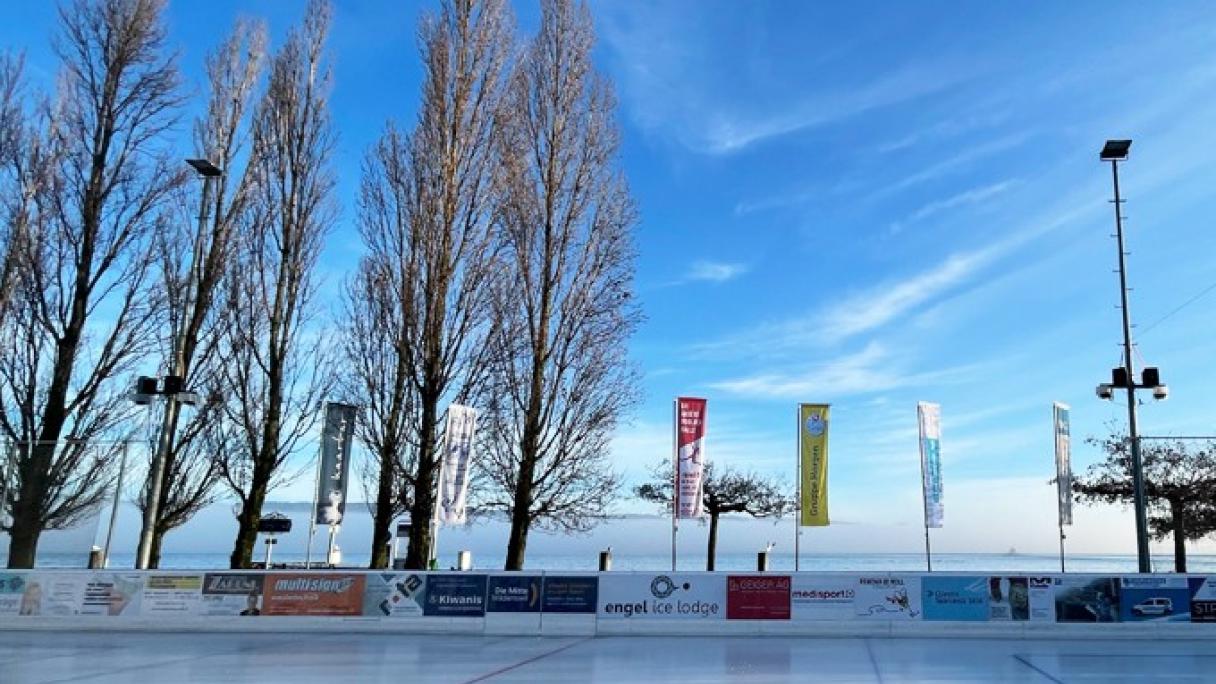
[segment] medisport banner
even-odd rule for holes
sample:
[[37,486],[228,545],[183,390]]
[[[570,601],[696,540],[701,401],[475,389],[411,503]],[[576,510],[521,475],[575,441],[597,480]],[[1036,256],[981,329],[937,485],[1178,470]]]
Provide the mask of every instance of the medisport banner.
[[829,404],[801,404],[799,408],[800,462],[801,481],[800,486],[801,499],[800,504],[801,511],[800,522],[801,526],[825,526],[829,525],[828,508],[828,448]]
[[856,618],[854,603],[858,581],[856,577],[840,575],[816,575],[801,573],[794,575],[791,592],[791,619],[796,621],[803,620],[851,620]]
[[927,528],[942,528],[944,515],[942,477],[940,459],[940,406],[934,403],[918,402],[918,414],[924,509],[924,521]]
[[1186,576],[1149,576],[1147,577],[1121,577],[1120,582],[1120,622],[1191,622],[1191,594]]
[[1070,407],[1057,401],[1053,406],[1053,418],[1055,442],[1055,452],[1057,475],[1058,514],[1061,525],[1072,525],[1072,492],[1071,488],[1072,478],[1070,459]]
[[728,575],[727,580],[727,618],[733,620],[737,619],[758,620],[789,620],[791,616],[791,577],[787,575]]
[[919,576],[896,577],[881,575],[877,576],[862,576],[857,579],[854,601],[855,616],[860,619],[895,620],[916,620],[922,618],[921,584]]
[[676,400],[676,465],[674,493],[675,497],[674,510],[677,518],[700,518],[703,513],[703,473],[705,462],[705,442],[707,403],[706,399],[681,397]]
[[494,575],[489,577],[486,601],[486,612],[497,612],[527,613],[541,611],[541,589],[542,579],[540,575]]
[[316,523],[322,525],[341,525],[344,514],[349,473],[352,443],[357,412],[357,407],[329,401],[326,405],[326,412],[322,435],[315,517]]
[[263,589],[266,576],[260,573],[205,573],[203,580],[201,614],[207,616],[243,616],[250,617],[262,615],[263,605]]
[[362,616],[365,577],[361,574],[346,574],[274,573],[267,576],[264,589],[264,615],[303,616]]
[[990,614],[988,588],[988,577],[931,575],[921,578],[923,615],[924,619],[930,621],[964,621],[987,622]]
[[469,483],[470,465],[477,413],[474,408],[453,404],[448,408],[440,487],[440,523],[451,525],[465,524],[466,519],[466,502]]
[[389,618],[417,618],[423,615],[426,575],[419,573],[368,573],[365,578],[362,615],[370,617]]
[[599,586],[599,578],[595,576],[552,576],[546,575],[543,580],[542,611],[548,613],[570,613],[595,614],[597,609]]
[[715,574],[692,574],[606,573],[600,577],[598,618],[604,619],[651,620],[659,619],[698,620],[708,619],[717,620],[725,618],[726,576]]
[[1053,581],[1051,577],[1005,576],[990,576],[988,582],[989,621],[1002,621],[1055,622],[1055,611]]
[[203,574],[164,574],[154,573],[147,577],[144,587],[141,609],[142,616],[196,616],[200,614],[202,603]]
[[1118,622],[1120,615],[1120,579],[1109,577],[1096,578],[1080,576],[1068,577],[1054,577],[1055,607],[1057,622],[1072,622],[1095,623]]

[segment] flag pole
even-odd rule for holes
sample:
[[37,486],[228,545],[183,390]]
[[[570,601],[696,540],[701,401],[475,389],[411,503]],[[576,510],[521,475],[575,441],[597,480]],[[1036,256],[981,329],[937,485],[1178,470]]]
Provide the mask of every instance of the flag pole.
[[311,554],[313,549],[317,520],[317,508],[319,501],[319,491],[321,483],[321,471],[323,460],[324,441],[326,437],[325,432],[324,420],[322,426],[322,434],[318,451],[315,480],[313,490],[313,502],[309,513],[310,519],[308,538],[308,543],[306,551],[305,570],[310,569],[311,561]]
[[797,405],[796,410],[796,471],[797,475],[796,496],[796,504],[794,510],[795,535],[794,539],[795,561],[795,572],[800,570],[800,548],[802,493],[802,437],[801,414],[801,405]]
[[672,507],[671,511],[672,520],[671,565],[672,572],[676,572],[677,560],[677,534],[678,528],[677,517],[679,505],[679,474],[678,433],[679,427],[678,400],[673,400],[672,446],[673,460],[673,486]]

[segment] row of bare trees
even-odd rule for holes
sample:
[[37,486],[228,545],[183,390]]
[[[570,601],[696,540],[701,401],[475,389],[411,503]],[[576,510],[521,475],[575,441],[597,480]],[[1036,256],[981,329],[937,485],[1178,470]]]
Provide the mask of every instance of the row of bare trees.
[[43,530],[68,527],[94,512],[113,483],[115,458],[139,421],[128,394],[134,374],[154,364],[162,374],[180,376],[203,400],[190,412],[171,400],[155,407],[164,476],[155,507],[149,505],[153,492],[146,486],[137,500],[155,533],[151,548],[154,567],[163,536],[227,490],[240,503],[232,566],[248,566],[263,502],[314,421],[330,380],[317,358],[324,339],[315,333],[316,260],[337,215],[329,157],[335,140],[328,114],[328,76],[324,46],[330,13],[327,3],[313,1],[302,24],[268,56],[265,28],[244,21],[207,57],[208,103],[194,126],[194,152],[225,171],[201,184],[201,198],[172,145],[186,101],[175,54],[166,44],[163,0],[75,0],[60,8],[58,88],[48,97],[29,93],[18,55],[0,57],[0,246],[3,250],[0,293],[0,432],[11,444],[11,495],[6,495],[9,567],[32,567]]
[[[544,0],[537,33],[520,39],[505,0],[441,0],[418,24],[425,83],[413,125],[389,124],[364,158],[356,215],[365,255],[345,282],[340,321],[319,320],[318,259],[338,216],[331,159],[336,139],[329,112],[330,75],[325,45],[331,12],[325,0],[311,1],[300,24],[273,50],[262,23],[242,20],[206,58],[206,103],[193,126],[193,154],[223,171],[196,180],[173,152],[187,99],[163,23],[164,0],[73,0],[60,9],[58,87],[52,96],[30,92],[19,55],[0,55],[0,432],[13,446],[6,475],[10,567],[32,567],[42,531],[70,526],[95,512],[114,483],[116,458],[141,421],[128,391],[140,371],[180,377],[201,399],[190,409],[172,396],[150,408],[146,421],[159,434],[146,483],[137,498],[151,536],[150,561],[156,567],[164,536],[220,497],[234,499],[238,526],[231,567],[249,566],[267,492],[300,474],[299,455],[327,397],[336,395],[361,407],[358,435],[371,456],[364,469],[374,514],[373,567],[386,567],[391,522],[400,515],[428,522],[435,512],[445,406],[470,403],[480,411],[474,509],[510,519],[506,568],[523,567],[528,532],[537,526],[583,531],[602,516],[620,484],[608,458],[608,439],[637,396],[625,346],[639,319],[632,291],[634,205],[616,161],[618,140],[611,87],[592,65],[593,31],[588,9],[574,0]],[[406,565],[421,568],[430,558],[432,529],[414,524]]]
[[[478,512],[503,514],[511,521],[505,568],[523,568],[528,532],[535,527],[584,530],[601,518],[620,485],[608,457],[608,439],[636,397],[636,383],[624,347],[640,316],[632,300],[634,204],[616,164],[617,137],[611,88],[592,66],[593,29],[587,8],[570,0],[544,0],[538,32],[518,45],[505,0],[443,0],[437,13],[422,18],[419,35],[425,73],[418,119],[408,133],[391,124],[365,159],[358,220],[367,252],[345,294],[351,327],[344,349],[351,370],[344,386],[352,402],[365,407],[361,436],[375,457],[366,475],[374,498],[373,568],[386,566],[391,520],[405,510],[413,521],[430,521],[435,512],[443,409],[449,402],[472,403],[480,410],[478,455],[472,497]],[[412,569],[426,566],[433,534],[426,523],[412,525],[405,564]]]

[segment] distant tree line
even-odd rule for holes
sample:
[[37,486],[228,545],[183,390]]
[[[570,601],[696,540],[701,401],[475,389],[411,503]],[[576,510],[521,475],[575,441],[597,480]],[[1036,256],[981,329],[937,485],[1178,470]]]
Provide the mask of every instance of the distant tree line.
[[[592,65],[593,27],[587,6],[575,0],[543,0],[537,33],[519,37],[505,0],[442,0],[419,20],[418,39],[425,74],[415,120],[389,122],[364,158],[354,215],[364,251],[356,269],[342,280],[340,313],[322,315],[318,260],[338,221],[328,35],[332,12],[326,0],[314,0],[280,45],[271,47],[263,22],[242,19],[206,57],[205,107],[193,122],[190,154],[176,148],[187,100],[176,53],[165,37],[164,0],[73,0],[61,6],[55,49],[61,66],[54,94],[40,94],[28,87],[21,54],[0,54],[0,434],[7,442],[4,502],[10,568],[33,567],[41,534],[93,516],[114,486],[121,444],[145,429],[128,395],[136,374],[179,375],[201,398],[191,410],[167,401],[151,409],[165,482],[156,497],[146,484],[134,498],[154,531],[151,558],[156,567],[165,536],[217,499],[232,499],[238,527],[229,564],[249,567],[267,493],[301,475],[304,451],[328,397],[360,406],[357,434],[370,457],[362,469],[373,512],[372,568],[386,567],[393,519],[431,520],[435,513],[444,407],[454,402],[475,406],[480,415],[472,506],[510,519],[506,568],[522,569],[530,529],[585,530],[602,518],[621,485],[609,457],[609,438],[639,397],[625,345],[641,319],[633,294],[635,206],[617,160],[618,134],[611,84]],[[433,541],[427,524],[414,524],[409,540],[406,566],[424,568]],[[184,156],[208,159],[224,174],[201,183],[180,163]]]

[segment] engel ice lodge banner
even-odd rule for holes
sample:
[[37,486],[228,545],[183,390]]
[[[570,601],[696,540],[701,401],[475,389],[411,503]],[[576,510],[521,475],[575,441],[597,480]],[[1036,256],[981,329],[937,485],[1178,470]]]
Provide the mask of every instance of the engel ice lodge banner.
[[940,405],[934,403],[920,402],[918,408],[925,527],[942,528],[944,515],[942,478],[940,460]]
[[678,518],[698,518],[702,516],[703,477],[707,403],[705,399],[680,397],[676,401],[676,461],[673,511]]
[[800,486],[800,526],[825,526],[829,524],[828,513],[828,444],[829,406],[825,404],[801,404],[799,410]]

